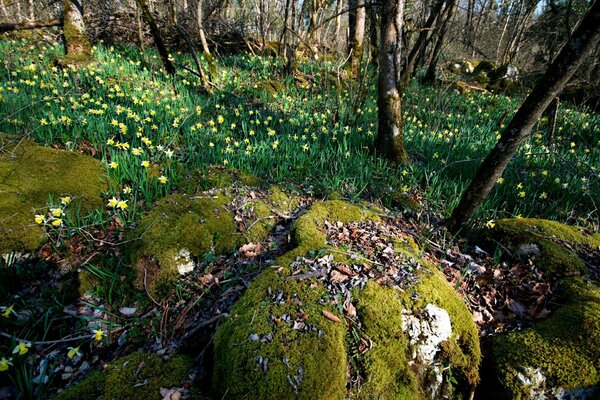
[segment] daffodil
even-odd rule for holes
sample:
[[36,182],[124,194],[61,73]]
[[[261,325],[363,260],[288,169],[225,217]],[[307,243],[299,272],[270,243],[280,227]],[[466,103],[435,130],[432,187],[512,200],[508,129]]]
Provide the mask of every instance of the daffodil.
[[540,194],[539,197],[540,199],[544,200],[548,198],[548,194],[545,192],[544,192]]
[[108,164],[109,168],[113,169],[117,169],[118,167],[118,163],[113,161]]
[[76,356],[80,357],[82,354],[82,353],[79,346],[75,347],[69,347],[69,353],[68,351],[67,356],[69,359],[73,359]]
[[118,204],[118,200],[113,196],[109,201],[107,205],[108,207],[112,207],[114,208]]
[[159,177],[158,180],[161,184],[166,184],[168,180],[166,176],[163,175]]
[[4,357],[3,356],[0,360],[0,372],[7,371],[12,364],[12,359],[10,358],[8,359]]
[[14,305],[11,305],[11,306],[4,308],[2,315],[3,317],[8,318],[11,314],[15,313],[14,310]]
[[116,203],[116,208],[118,208],[122,210],[125,210],[128,206],[126,201],[118,201],[117,205]]
[[72,200],[70,196],[65,196],[67,197],[61,197],[60,200],[62,205],[66,205],[70,204],[71,200]]
[[487,220],[486,226],[490,228],[491,229],[493,229],[494,228],[496,224],[494,220],[489,220],[488,222]]
[[500,184],[500,185],[504,183],[505,179],[501,177],[497,179],[497,183]]
[[140,165],[145,168],[148,168],[150,165],[149,161],[145,160],[143,161],[142,161]]
[[130,194],[132,191],[131,187],[127,186],[126,185],[123,189],[123,193],[126,194]]
[[93,331],[93,336],[92,336],[97,342],[101,341],[104,336],[104,332],[102,329],[98,329]]
[[62,208],[51,208],[50,210],[51,214],[55,217],[59,217],[63,215],[63,212]]
[[13,350],[13,354],[17,354],[22,355],[26,354],[31,346],[31,343],[21,341]]
[[52,226],[57,227],[61,226],[63,224],[63,220],[60,218],[56,218],[58,219],[53,220],[51,224]]
[[45,220],[44,216],[42,215],[35,215],[35,219],[34,217],[36,223],[39,224],[43,224]]
[[524,198],[526,196],[526,192],[524,191],[520,191],[518,195],[520,198]]

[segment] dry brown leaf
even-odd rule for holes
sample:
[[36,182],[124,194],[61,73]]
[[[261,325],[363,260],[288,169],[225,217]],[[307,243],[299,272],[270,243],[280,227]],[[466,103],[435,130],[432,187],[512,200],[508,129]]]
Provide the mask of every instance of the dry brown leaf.
[[338,317],[334,314],[326,310],[322,310],[322,313],[324,317],[336,323],[340,323],[342,322],[339,317]]

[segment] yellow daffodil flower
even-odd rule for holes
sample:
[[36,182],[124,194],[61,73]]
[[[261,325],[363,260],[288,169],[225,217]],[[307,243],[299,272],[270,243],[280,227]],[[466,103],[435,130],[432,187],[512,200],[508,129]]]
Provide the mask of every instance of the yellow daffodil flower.
[[40,224],[44,223],[45,219],[43,215],[35,215],[35,219],[34,217],[36,223],[39,224]]
[[501,177],[497,179],[497,183],[500,184],[500,185],[504,183],[505,179]]
[[143,161],[142,161],[140,165],[145,168],[148,168],[150,165],[149,161],[145,160]]
[[488,222],[487,220],[486,226],[490,228],[491,229],[493,229],[494,228],[496,224],[494,220],[489,220]]
[[518,195],[520,198],[524,198],[526,196],[526,192],[524,191],[520,191]]
[[69,352],[67,353],[67,357],[70,359],[74,358],[76,356],[81,356],[82,354],[80,350],[79,346],[75,347],[69,347]]
[[93,337],[97,342],[101,341],[104,335],[104,334],[103,330],[99,329],[93,331]]
[[63,215],[63,210],[60,208],[51,208],[50,210],[51,214],[55,217],[59,217]]
[[131,187],[127,186],[126,185],[123,189],[123,193],[126,194],[130,194],[132,191]]
[[122,210],[125,210],[128,206],[126,201],[118,201],[117,205],[116,203],[116,208],[118,208]]
[[166,176],[163,175],[159,177],[158,180],[161,184],[166,184],[168,180]]
[[3,357],[4,358],[0,359],[0,372],[7,371],[12,364],[12,359],[7,359]]
[[118,163],[116,162],[111,162],[108,164],[109,168],[114,169],[118,168]]
[[117,206],[118,200],[113,196],[109,201],[107,205],[109,207],[113,207],[113,208]]
[[31,346],[31,343],[21,341],[17,346],[16,345],[13,351],[13,354],[17,354],[22,355],[26,354]]
[[71,197],[67,196],[66,197],[62,197],[60,198],[61,202],[62,205],[66,205],[70,204],[71,200],[72,200]]
[[10,315],[14,313],[14,309],[13,311],[14,305],[12,305],[8,307],[3,311],[2,316],[6,318],[9,318]]
[[57,227],[61,226],[63,224],[63,220],[59,218],[51,222],[52,226]]

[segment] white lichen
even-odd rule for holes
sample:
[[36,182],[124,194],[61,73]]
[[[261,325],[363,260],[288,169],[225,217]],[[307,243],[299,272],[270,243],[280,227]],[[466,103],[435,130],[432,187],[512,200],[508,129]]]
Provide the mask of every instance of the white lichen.
[[439,344],[451,337],[452,329],[450,318],[447,311],[432,304],[428,304],[419,316],[407,311],[403,311],[403,329],[407,334],[411,345],[413,349],[413,359],[419,358],[425,363],[430,364],[434,359],[439,349]]
[[194,270],[195,264],[191,257],[191,253],[186,249],[181,249],[178,254],[176,258],[176,263],[179,274],[184,275]]

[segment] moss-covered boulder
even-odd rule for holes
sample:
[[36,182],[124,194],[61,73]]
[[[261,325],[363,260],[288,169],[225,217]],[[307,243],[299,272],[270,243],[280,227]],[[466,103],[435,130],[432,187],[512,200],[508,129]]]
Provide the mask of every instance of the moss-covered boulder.
[[110,363],[104,371],[93,372],[80,383],[63,391],[56,396],[57,400],[99,399],[106,400],[129,399],[143,399],[147,400],[156,399],[161,399],[160,388],[166,388],[181,387],[183,383],[189,379],[189,373],[193,365],[192,360],[187,356],[177,355],[167,360],[153,354],[141,353],[132,353],[132,354],[119,358]]
[[540,219],[519,218],[515,219],[505,219],[497,221],[496,226],[490,230],[491,237],[500,242],[515,256],[534,256],[539,269],[545,273],[548,278],[558,278],[583,272],[586,268],[583,262],[578,256],[578,251],[587,249],[600,250],[600,235],[589,233],[581,228],[567,225],[552,221]]
[[0,136],[0,254],[12,251],[26,253],[33,252],[43,244],[46,238],[41,226],[37,225],[34,220],[35,214],[44,214],[48,211],[47,206],[51,195],[57,201],[60,196],[70,196],[74,201],[68,206],[70,210],[80,209],[84,211],[103,206],[101,195],[107,188],[104,169],[99,161],[76,153],[44,147],[27,140],[19,141]]
[[547,319],[531,328],[495,337],[493,344],[493,354],[495,367],[499,380],[513,399],[565,398],[588,399],[597,399],[600,394],[600,287],[581,278],[567,278],[561,282],[560,290],[566,303]]
[[[331,254],[337,263],[348,265],[368,262],[328,243],[325,223],[346,224],[357,221],[382,221],[376,210],[334,200],[316,203],[294,223],[293,232],[297,247],[276,260],[280,268],[267,271],[257,279],[234,307],[229,318],[218,330],[215,337],[215,367],[213,383],[217,394],[250,399],[272,399],[291,398],[314,399],[374,398],[387,399],[418,399],[451,394],[459,398],[477,382],[480,353],[477,329],[467,308],[435,266],[420,258],[415,241],[407,237],[390,238],[398,255],[418,271],[415,284],[400,290],[370,279],[363,288],[354,287],[351,293],[354,317],[344,319],[341,302],[322,281],[310,275],[298,279],[298,259],[313,254]],[[348,370],[358,377],[359,384],[349,377]]]

